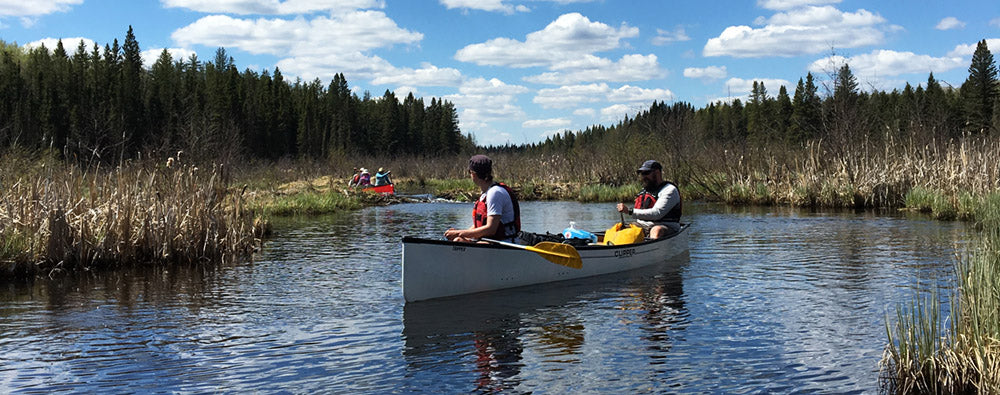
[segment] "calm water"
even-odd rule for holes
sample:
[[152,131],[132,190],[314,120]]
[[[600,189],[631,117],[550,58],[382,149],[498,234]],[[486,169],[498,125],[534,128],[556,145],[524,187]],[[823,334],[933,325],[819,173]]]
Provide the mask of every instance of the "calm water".
[[[278,224],[277,238],[268,242],[255,263],[208,269],[145,270],[19,285],[0,285],[0,392],[227,392],[360,393],[411,392],[455,393],[496,391],[557,393],[574,392],[877,392],[879,360],[885,343],[884,318],[920,290],[951,288],[954,253],[963,247],[967,234],[962,224],[866,213],[807,212],[788,209],[733,209],[712,205],[688,204],[685,219],[693,222],[689,255],[681,258],[680,270],[656,269],[444,300],[404,304],[400,287],[400,236],[439,237],[448,226],[468,226],[470,204],[419,203],[373,208],[337,216]],[[525,230],[559,232],[572,218],[583,229],[603,230],[619,219],[611,205],[529,201],[522,205]]]

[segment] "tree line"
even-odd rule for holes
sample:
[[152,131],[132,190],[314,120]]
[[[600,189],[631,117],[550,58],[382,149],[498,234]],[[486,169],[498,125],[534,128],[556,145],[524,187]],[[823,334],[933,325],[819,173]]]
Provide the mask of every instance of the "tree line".
[[471,135],[462,135],[453,103],[432,97],[429,104],[411,93],[401,101],[388,89],[380,98],[365,92],[361,98],[351,91],[343,74],[337,74],[326,87],[318,78],[310,82],[286,80],[277,66],[273,72],[239,71],[223,47],[218,49],[212,62],[202,62],[195,54],[186,59],[175,59],[165,48],[153,64],[144,68],[139,47],[130,25],[124,41],[87,48],[82,40],[71,55],[60,40],[52,51],[43,45],[30,50],[0,41],[0,147],[52,150],[65,157],[110,163],[147,155],[168,154],[181,149],[196,157],[216,159],[221,156],[266,158],[295,157],[329,158],[338,155],[432,155],[469,151],[476,145]]
[[184,150],[197,157],[216,160],[221,156],[273,159],[284,157],[330,158],[347,155],[428,156],[485,151],[565,153],[575,149],[623,148],[619,142],[680,144],[679,139],[746,145],[798,145],[820,139],[845,149],[863,141],[874,143],[883,138],[914,138],[924,141],[951,139],[966,134],[986,135],[1000,130],[1000,93],[997,65],[984,39],[977,44],[966,81],[959,87],[943,86],[930,74],[925,84],[887,91],[862,89],[847,63],[834,71],[820,84],[811,72],[799,80],[792,94],[782,85],[773,96],[762,82],[755,82],[746,100],[717,101],[699,109],[685,102],[655,102],[647,109],[612,126],[595,125],[576,132],[566,130],[539,143],[477,148],[473,136],[461,134],[454,104],[434,97],[429,103],[410,94],[401,101],[388,89],[380,98],[365,92],[361,98],[351,91],[343,74],[336,74],[327,86],[320,81],[286,80],[279,69],[239,72],[223,47],[218,49],[212,62],[203,62],[195,55],[176,61],[166,49],[148,69],[142,63],[140,48],[130,26],[123,44],[87,47],[81,41],[71,56],[60,41],[52,51],[42,46],[29,50],[0,41],[0,146],[54,150],[66,157],[107,162]]
[[688,103],[655,102],[647,109],[610,127],[596,125],[581,131],[566,131],[547,138],[544,142],[519,146],[488,147],[490,151],[551,153],[602,146],[608,147],[630,139],[657,144],[683,144],[677,139],[696,139],[703,142],[756,146],[799,146],[808,141],[822,140],[839,149],[850,149],[863,142],[876,143],[886,138],[911,139],[921,143],[940,142],[966,135],[988,135],[1000,132],[1000,82],[996,63],[984,40],[978,43],[969,68],[969,76],[960,87],[944,86],[930,73],[926,83],[914,87],[907,83],[904,88],[889,92],[862,89],[848,64],[842,64],[822,86],[811,72],[799,80],[791,96],[785,86],[780,86],[776,95],[770,95],[763,82],[755,82],[746,100],[719,101],[697,109]]

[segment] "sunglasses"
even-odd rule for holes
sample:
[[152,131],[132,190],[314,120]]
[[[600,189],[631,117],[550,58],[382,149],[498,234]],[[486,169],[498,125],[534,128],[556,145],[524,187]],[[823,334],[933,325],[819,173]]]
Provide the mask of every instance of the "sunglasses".
[[644,171],[637,171],[637,174],[644,175],[642,176],[648,175],[652,173],[652,170],[648,170]]

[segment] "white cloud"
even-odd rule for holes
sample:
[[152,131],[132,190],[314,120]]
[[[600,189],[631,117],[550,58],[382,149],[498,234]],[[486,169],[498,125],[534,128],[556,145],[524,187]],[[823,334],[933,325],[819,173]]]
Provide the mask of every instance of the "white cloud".
[[503,0],[440,0],[441,4],[445,5],[447,9],[451,9],[460,8],[470,10],[478,10],[492,12],[499,12],[507,14],[512,14],[515,12],[527,12],[527,7],[521,5],[515,6],[507,3]]
[[661,78],[666,74],[660,67],[656,55],[625,54],[617,61],[593,55],[596,53],[620,48],[625,45],[624,40],[638,35],[638,29],[622,24],[620,28],[615,28],[600,22],[594,22],[579,13],[569,13],[560,16],[542,30],[527,34],[524,42],[508,38],[495,38],[482,43],[468,45],[456,52],[455,59],[476,64],[517,68],[544,67],[550,71],[541,74],[524,77],[525,81],[544,84],[563,85],[595,81],[611,81],[620,82]]
[[884,40],[884,30],[896,28],[885,24],[886,20],[880,16],[863,9],[853,13],[840,11],[831,6],[798,8],[788,12],[778,13],[761,22],[766,25],[756,30],[748,26],[729,26],[717,37],[709,39],[703,49],[703,56],[763,57],[770,56],[794,56],[829,51],[831,47],[842,48],[851,48],[879,44]]
[[967,61],[961,56],[933,57],[926,55],[919,55],[912,52],[900,52],[889,50],[879,50],[869,53],[847,58],[840,56],[830,56],[815,61],[807,68],[813,73],[827,73],[840,68],[845,63],[849,66],[856,78],[862,81],[877,81],[888,76],[896,76],[904,74],[927,74],[931,72],[939,73],[965,66]]
[[[159,58],[164,48],[152,48],[141,52],[141,56],[145,67],[150,68]],[[167,50],[170,54],[173,62],[182,61],[186,61],[192,55],[197,53],[192,50],[181,48],[167,48]]]
[[840,3],[841,0],[758,0],[757,3],[762,8],[774,10],[785,10],[797,8],[805,6],[811,6]]
[[57,12],[63,12],[67,11],[74,5],[82,4],[84,0],[0,0],[0,16],[6,16],[25,17],[45,15]]
[[558,88],[540,89],[532,101],[544,108],[569,108],[574,107],[582,103],[592,103],[606,100],[607,94],[611,91],[606,83],[596,84],[564,86]]
[[580,108],[573,111],[573,114],[578,116],[593,117],[596,115],[596,111],[592,108]]
[[724,78],[727,76],[727,70],[726,66],[709,66],[704,68],[684,68],[683,75],[688,78],[701,79],[704,81],[712,81]]
[[[530,12],[530,8],[522,4],[514,5],[510,4],[505,0],[439,0],[441,4],[446,6],[447,9],[453,9],[458,8],[466,10],[477,10],[491,12],[501,12],[509,15],[515,12]],[[562,5],[577,3],[585,3],[594,1],[596,0],[547,0]],[[533,0],[536,1],[544,1],[542,0]]]
[[1000,17],[998,17],[990,20],[989,25],[996,27],[1000,27]]
[[522,127],[527,128],[556,128],[569,126],[571,124],[571,120],[564,118],[549,118],[551,119],[546,119],[528,120],[522,123]]
[[626,116],[632,117],[642,111],[648,109],[648,106],[619,104],[615,104],[601,109],[600,112],[602,121],[610,122],[611,121],[619,121]]
[[668,89],[649,89],[625,85],[608,93],[607,97],[608,101],[615,102],[627,102],[637,104],[644,103],[648,104],[654,101],[670,101],[674,99],[673,93]]
[[940,30],[962,29],[967,25],[963,22],[954,17],[948,16],[950,17],[943,18],[935,27],[935,29]]
[[382,83],[409,84],[423,83],[449,85],[457,83],[454,69],[440,69],[427,65],[418,70],[396,68],[383,59],[367,52],[375,49],[400,44],[412,44],[422,40],[423,34],[401,28],[381,11],[355,11],[308,19],[301,17],[290,19],[243,19],[222,15],[206,16],[173,32],[171,36],[176,42],[186,47],[195,46],[236,48],[255,54],[268,54],[281,57],[277,64],[284,72],[310,79],[315,78],[328,79],[337,73],[343,73],[350,79],[370,79],[383,78]]
[[299,76],[305,79],[319,78],[323,80],[331,79],[336,73],[343,73],[348,80],[361,79],[371,80],[383,75],[389,75],[397,73],[397,69],[388,62],[377,56],[372,56],[356,52],[350,53],[328,54],[315,55],[311,54],[284,58],[278,61],[276,65],[286,76],[291,75]]
[[578,13],[568,13],[560,16],[542,30],[529,33],[524,42],[506,38],[496,38],[483,43],[469,45],[456,52],[455,59],[480,65],[485,65],[524,68],[529,67],[550,66],[575,59],[586,54],[614,49],[620,47],[623,39],[638,36],[639,30],[623,24],[619,30],[599,22],[592,22],[586,17]]
[[89,53],[92,49],[95,43],[93,40],[81,37],[69,37],[65,38],[46,38],[30,42],[22,46],[25,48],[30,49],[37,48],[43,45],[51,52],[55,50],[60,40],[62,41],[65,50],[69,56],[72,56],[76,51],[81,41],[83,41],[87,52]]
[[[957,56],[964,57],[971,57],[977,47],[978,42],[975,43],[958,45],[946,55],[949,57],[953,57]],[[1000,38],[993,38],[989,39],[986,39],[986,43],[991,52],[996,53],[997,49],[1000,48]]]
[[732,104],[736,100],[746,101],[747,97],[745,94],[744,96],[726,96],[710,98],[706,101],[706,104],[716,103],[717,104]]
[[498,79],[494,78],[488,80],[481,78],[470,79],[466,81],[460,86],[459,91],[461,94],[469,96],[511,96],[528,92],[528,89],[519,85],[509,85]]
[[512,133],[500,131],[485,124],[467,123],[463,120],[460,123],[460,127],[464,132],[473,131],[476,138],[477,145],[486,146],[497,146],[511,144],[517,144]]
[[685,29],[681,26],[679,26],[672,31],[669,31],[661,29],[657,29],[657,36],[651,40],[652,44],[660,46],[675,42],[684,41],[689,41],[690,37],[686,34]]
[[525,81],[529,82],[554,85],[562,85],[596,81],[608,81],[619,82],[649,80],[663,77],[666,73],[660,68],[656,54],[644,55],[632,54],[625,55],[617,62],[591,55],[586,55],[574,60],[569,60],[551,67],[554,71],[532,76],[524,77]]
[[419,98],[420,96],[418,89],[416,87],[403,85],[397,87],[393,91],[394,94],[401,103],[408,95],[412,93],[415,97]]
[[288,0],[284,1],[274,0],[161,0],[162,5],[167,8],[184,8],[205,13],[221,13],[247,15],[271,15],[308,14],[323,11],[347,11],[372,8],[384,8],[384,0]]
[[291,20],[277,19],[240,19],[222,15],[207,16],[172,33],[171,38],[183,45],[198,44],[213,47],[236,47],[254,54],[292,55],[321,54],[329,52],[343,52],[364,51],[396,44],[410,44],[422,40],[423,34],[400,28],[381,11],[358,11],[329,17],[319,17],[309,20],[299,17]]
[[475,78],[463,82],[459,89],[459,93],[442,97],[455,104],[460,111],[461,123],[470,125],[477,130],[485,127],[488,121],[519,119],[524,118],[525,114],[522,108],[515,104],[516,95],[527,92],[527,88],[516,85],[509,85],[496,78],[488,80],[481,78]]
[[559,135],[560,137],[567,131],[569,131],[565,128],[558,128],[556,129],[551,129],[544,132],[540,134],[540,138],[546,139]]
[[731,78],[725,83],[726,93],[731,96],[738,97],[748,95],[752,90],[753,82],[763,82],[769,96],[774,97],[779,91],[781,86],[785,86],[787,90],[788,88],[794,89],[794,85],[792,85],[786,80],[780,79],[757,78],[753,79]]
[[420,86],[458,86],[462,80],[462,76],[459,70],[452,68],[439,68],[426,62],[420,69],[392,69],[386,71],[372,79],[371,83],[376,85],[397,84],[410,84]]
[[[544,108],[571,108],[583,103],[611,102],[626,103],[633,105],[647,105],[654,101],[668,101],[674,99],[674,95],[669,89],[651,89],[625,85],[612,90],[606,83],[595,84],[562,86],[558,88],[540,89],[532,101]],[[577,115],[585,114],[589,109],[581,109],[582,113]]]

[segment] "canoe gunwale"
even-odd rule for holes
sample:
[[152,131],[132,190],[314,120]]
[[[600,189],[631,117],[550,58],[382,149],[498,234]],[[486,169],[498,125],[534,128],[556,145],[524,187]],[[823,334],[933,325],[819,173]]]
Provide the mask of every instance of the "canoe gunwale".
[[[459,246],[479,248],[487,248],[508,250],[518,248],[490,243],[471,243],[434,239],[430,239],[408,236],[404,236],[401,243],[408,244],[433,244],[453,246]],[[638,243],[619,245],[593,245],[575,246],[576,249],[581,251],[592,250],[611,250],[623,248],[633,248],[637,246],[644,246],[653,244],[666,242],[680,235],[688,229],[691,223],[682,224],[681,230],[667,237],[656,239],[651,239]]]

